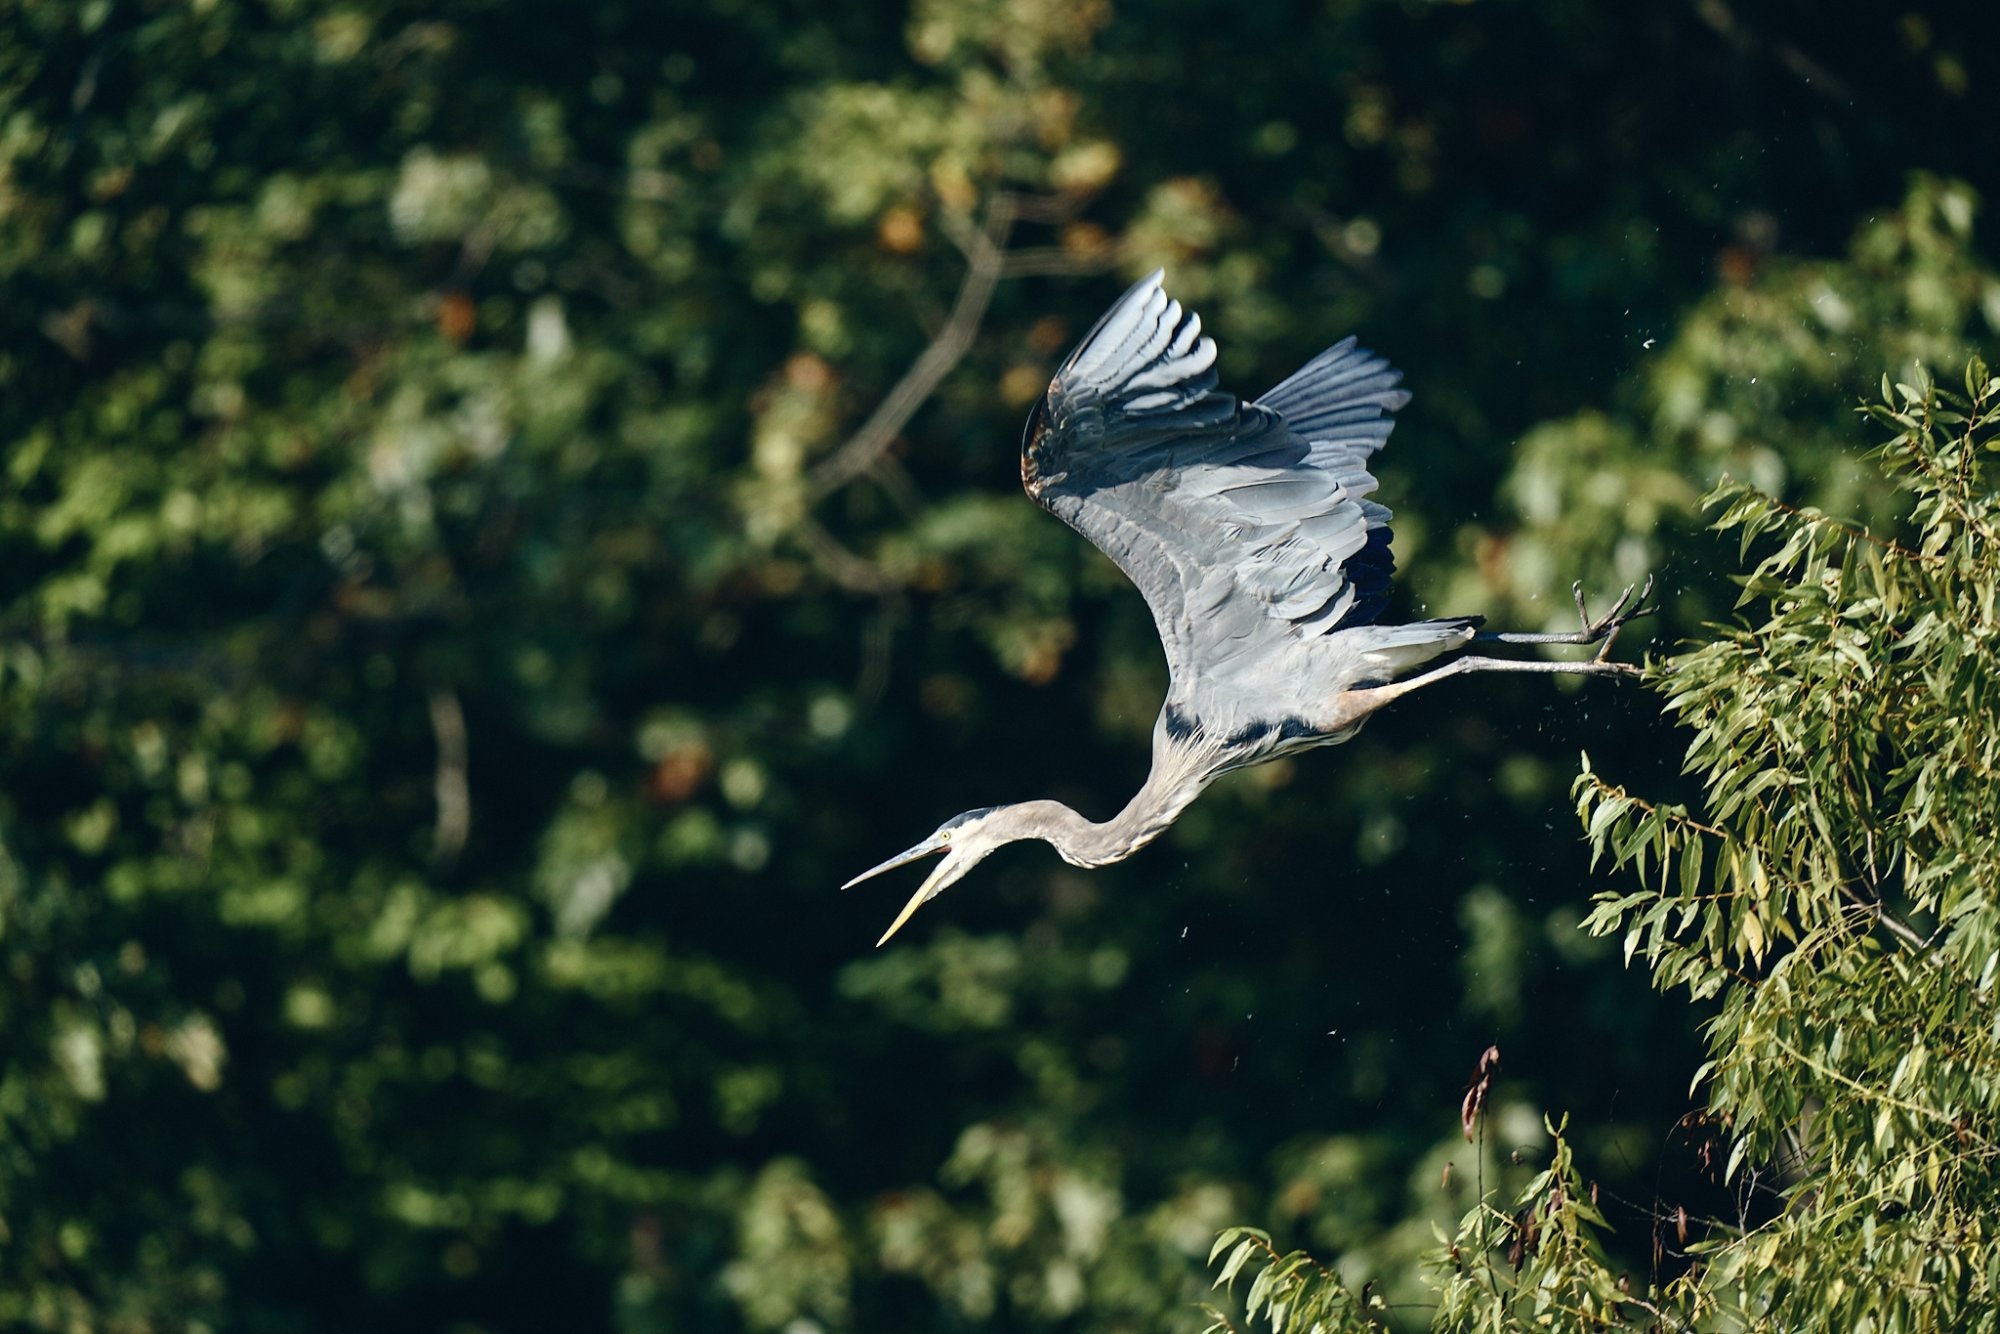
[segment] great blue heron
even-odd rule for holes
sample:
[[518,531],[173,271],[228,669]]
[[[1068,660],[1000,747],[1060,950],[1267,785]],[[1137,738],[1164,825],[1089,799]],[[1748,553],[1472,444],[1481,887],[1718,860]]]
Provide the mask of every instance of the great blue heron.
[[[1064,361],[1025,427],[1020,467],[1026,492],[1104,551],[1145,595],[1165,650],[1171,683],[1153,731],[1151,772],[1140,790],[1111,821],[1094,823],[1058,801],[1037,800],[970,811],[948,820],[924,841],[854,878],[844,888],[933,853],[945,854],[881,938],[882,945],[924,904],[1005,843],[1039,837],[1070,864],[1092,868],[1122,860],[1158,837],[1203,790],[1223,774],[1301,750],[1346,741],[1374,711],[1417,689],[1469,670],[1628,675],[1639,670],[1606,657],[1619,627],[1648,609],[1630,586],[1608,614],[1591,620],[1579,584],[1574,591],[1582,628],[1570,633],[1486,633],[1476,615],[1379,626],[1392,572],[1390,510],[1368,498],[1378,485],[1367,467],[1409,396],[1398,372],[1349,336],[1249,405],[1216,389],[1214,342],[1200,334],[1199,318],[1165,295],[1159,270],[1126,292]],[[1598,653],[1583,661],[1503,660],[1460,652],[1479,642],[1599,644]],[[1405,674],[1454,652],[1460,655],[1416,675]]]

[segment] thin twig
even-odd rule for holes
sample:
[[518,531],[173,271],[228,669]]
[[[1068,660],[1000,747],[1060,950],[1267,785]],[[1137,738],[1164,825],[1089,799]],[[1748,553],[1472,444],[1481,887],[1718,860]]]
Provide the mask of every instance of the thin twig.
[[1940,1110],[1871,1089],[1853,1078],[1802,1051],[1773,1032],[1768,1039],[1780,1050],[1811,1071],[1865,1099],[1875,1101],[1908,1114],[1948,1126],[1955,1134],[1978,1141],[1981,1146],[1991,1152],[2000,1152],[2000,1146]]
[[1099,272],[1110,266],[1116,255],[1115,249],[1108,247],[1101,253],[1081,256],[1060,247],[1052,246],[1018,250],[1008,253],[1002,261],[1001,278],[1014,278],[1034,276],[1074,276]]
[[1942,555],[1926,554],[1908,547],[1892,539],[1884,538],[1854,524],[1820,512],[1809,511],[1789,504],[1766,492],[1752,488],[1746,488],[1747,492],[1773,508],[1809,524],[1824,524],[1841,531],[1851,537],[1866,541],[1889,553],[1917,562],[1938,562],[1944,559]]
[[442,869],[453,865],[467,842],[472,816],[468,778],[468,738],[463,711],[456,692],[447,688],[433,691],[429,698],[429,713],[437,748],[434,789],[437,808],[432,859]]
[[[1590,779],[1599,792],[1614,799],[1627,801],[1648,813],[1724,842],[1739,843],[1768,858],[1772,855],[1767,850],[1741,839],[1718,827],[1698,821],[1687,815],[1664,809],[1592,774]],[[1840,881],[1837,887],[1842,896],[1865,911],[1894,936],[1918,950],[1930,950],[1930,943],[1920,934],[1889,911],[1880,899],[1863,894],[1848,881]],[[1697,902],[1708,896],[1696,896]]]
[[1684,813],[1666,809],[1630,793],[1622,787],[1605,781],[1594,772],[1589,777],[1593,786],[1601,793],[1614,799],[1627,801],[1649,814],[1655,814],[1689,829],[1725,841],[1736,841],[1728,832],[1718,827],[1698,821]]

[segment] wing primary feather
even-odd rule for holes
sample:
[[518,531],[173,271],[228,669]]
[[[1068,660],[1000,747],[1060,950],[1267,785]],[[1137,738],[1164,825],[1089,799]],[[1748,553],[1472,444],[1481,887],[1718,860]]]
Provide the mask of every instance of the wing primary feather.
[[1402,375],[1383,358],[1363,348],[1350,336],[1318,355],[1259,399],[1257,403],[1278,412],[1295,431],[1316,443],[1337,431],[1357,435],[1355,428],[1378,422],[1384,423],[1380,437],[1372,441],[1376,449],[1388,438],[1387,416],[1406,405],[1411,395],[1399,387]]

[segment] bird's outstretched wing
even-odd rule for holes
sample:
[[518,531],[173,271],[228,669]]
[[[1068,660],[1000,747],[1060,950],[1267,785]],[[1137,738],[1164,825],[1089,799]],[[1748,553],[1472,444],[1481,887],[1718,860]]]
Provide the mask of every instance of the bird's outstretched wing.
[[1388,510],[1367,498],[1377,485],[1366,464],[1391,433],[1391,413],[1408,401],[1397,371],[1349,338],[1323,353],[1256,403],[1244,404],[1215,388],[1213,341],[1201,335],[1199,319],[1165,295],[1158,271],[1125,293],[1064,363],[1029,421],[1023,438],[1022,475],[1027,493],[1102,549],[1140,589],[1153,611],[1176,681],[1196,655],[1208,663],[1275,633],[1314,635],[1371,620],[1383,609],[1390,571]]

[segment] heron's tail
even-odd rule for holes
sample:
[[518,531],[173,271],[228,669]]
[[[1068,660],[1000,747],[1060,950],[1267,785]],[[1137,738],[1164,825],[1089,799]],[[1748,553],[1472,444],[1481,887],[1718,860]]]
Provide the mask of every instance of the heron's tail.
[[1370,677],[1386,681],[1395,679],[1439,657],[1468,647],[1485,617],[1474,615],[1421,621],[1405,624],[1356,627],[1343,633],[1353,638],[1363,661],[1368,665]]

